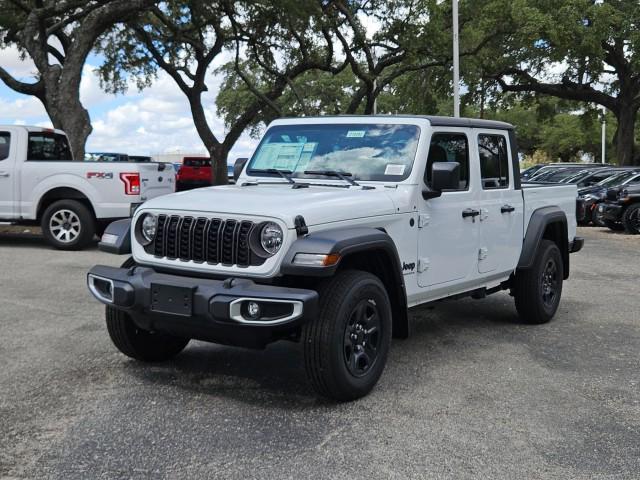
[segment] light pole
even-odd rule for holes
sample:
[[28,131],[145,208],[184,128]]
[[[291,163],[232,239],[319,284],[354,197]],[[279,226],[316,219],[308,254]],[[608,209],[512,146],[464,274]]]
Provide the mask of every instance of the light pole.
[[601,142],[601,161],[604,165],[606,158],[606,107],[603,107],[602,112],[602,119]]
[[452,0],[453,4],[453,82],[454,104],[454,117],[459,117],[460,115],[459,81],[459,39],[458,32],[459,28],[458,21],[458,0]]

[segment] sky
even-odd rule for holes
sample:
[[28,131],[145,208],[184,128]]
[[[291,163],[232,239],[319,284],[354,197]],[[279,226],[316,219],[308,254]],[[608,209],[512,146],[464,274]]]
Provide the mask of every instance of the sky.
[[[107,94],[101,90],[95,68],[100,65],[101,58],[92,55],[85,64],[81,85],[81,100],[89,112],[92,121],[93,131],[87,142],[86,151],[152,155],[167,153],[206,153],[205,148],[195,130],[186,98],[168,75],[162,72],[151,87],[140,92],[133,86],[125,94],[115,95]],[[0,124],[16,124],[52,126],[40,101],[34,97],[18,94],[0,82]],[[33,81],[35,68],[30,60],[22,60],[15,48],[0,49],[0,65],[22,81]],[[210,125],[217,136],[225,134],[223,122],[216,114],[215,97],[221,80],[211,73],[207,82],[209,88],[204,101]],[[229,162],[233,162],[235,158],[249,156],[258,142],[243,134],[229,155]]]

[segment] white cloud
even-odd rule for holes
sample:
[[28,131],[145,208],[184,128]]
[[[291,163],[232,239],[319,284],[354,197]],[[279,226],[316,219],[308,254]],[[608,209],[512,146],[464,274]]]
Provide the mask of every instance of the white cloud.
[[[137,91],[134,85],[123,95],[117,96],[105,93],[100,87],[99,79],[95,71],[95,66],[87,64],[83,70],[80,95],[84,106],[89,110],[92,120],[93,132],[88,140],[87,151],[114,151],[135,154],[154,154],[170,152],[201,153],[206,152],[193,123],[187,99],[167,74],[161,73],[151,87],[141,92]],[[17,98],[8,98],[9,90],[3,85],[0,89],[0,122],[50,125],[45,109],[35,97],[21,96]],[[218,76],[211,75],[207,82],[210,91],[203,95],[207,119],[216,136],[222,141],[226,132],[223,123],[215,114],[215,96],[221,80]],[[0,64],[14,75],[23,79],[33,74],[35,68],[29,60],[21,61],[15,48],[0,50]],[[237,157],[249,155],[254,147],[256,142],[244,134],[238,141],[229,157],[231,161]],[[6,93],[3,99],[3,89]]]

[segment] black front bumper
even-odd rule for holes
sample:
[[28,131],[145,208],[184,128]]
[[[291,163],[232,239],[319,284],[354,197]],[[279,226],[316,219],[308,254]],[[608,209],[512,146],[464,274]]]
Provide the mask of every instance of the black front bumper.
[[623,206],[617,204],[611,203],[603,203],[598,206],[598,212],[604,219],[615,222],[620,222],[622,214]]
[[[271,342],[296,335],[301,325],[317,316],[318,296],[317,291],[258,284],[248,279],[232,278],[221,280],[204,279],[159,273],[148,267],[119,268],[97,265],[89,271],[87,280],[90,292],[101,302],[128,313],[133,320],[140,328],[152,331],[160,331],[174,335],[225,344],[261,348]],[[250,318],[247,305],[250,301],[258,304],[260,313],[259,318]]]

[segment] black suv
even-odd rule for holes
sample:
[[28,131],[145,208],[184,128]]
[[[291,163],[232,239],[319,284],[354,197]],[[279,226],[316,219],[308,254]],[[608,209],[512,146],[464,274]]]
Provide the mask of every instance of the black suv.
[[613,188],[608,190],[606,202],[599,205],[598,211],[607,227],[615,230],[620,230],[624,229],[628,234],[640,234],[640,185],[632,185],[621,188]]

